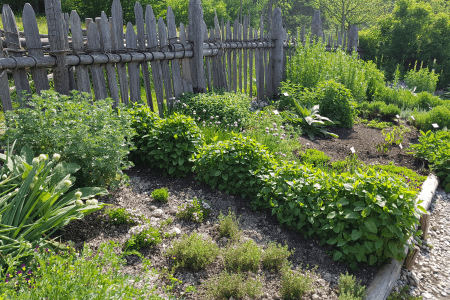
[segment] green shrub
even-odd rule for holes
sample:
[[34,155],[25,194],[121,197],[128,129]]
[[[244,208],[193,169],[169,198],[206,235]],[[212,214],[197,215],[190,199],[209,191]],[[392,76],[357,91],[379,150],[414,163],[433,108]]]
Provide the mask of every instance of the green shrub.
[[105,210],[105,214],[106,216],[105,221],[110,222],[110,223],[115,225],[126,224],[130,224],[134,225],[142,222],[141,219],[142,215],[140,213],[139,215],[140,210],[135,210],[123,208],[115,207],[117,208],[109,208]]
[[114,187],[118,186],[123,175],[122,170],[130,167],[131,163],[127,161],[127,156],[132,148],[131,140],[134,134],[130,126],[130,117],[128,112],[120,106],[116,109],[112,109],[113,100],[99,100],[91,104],[91,99],[76,92],[69,96],[62,95],[49,91],[43,91],[40,97],[35,95],[27,104],[30,108],[23,108],[7,113],[7,135],[10,140],[17,140],[18,148],[28,144],[35,153],[60,153],[62,161],[69,161],[77,164],[81,167],[80,171],[76,174],[78,186],[109,186]]
[[169,193],[167,188],[159,188],[161,189],[156,189],[152,191],[151,196],[154,200],[159,202],[163,202],[168,203]]
[[193,271],[197,271],[200,269],[204,268],[210,264],[216,259],[219,252],[218,246],[210,239],[204,239],[203,236],[194,232],[190,236],[184,235],[183,236],[180,241],[175,241],[170,248],[166,251],[166,255],[171,257],[174,260],[176,268],[181,267],[189,269]]
[[150,161],[152,166],[163,170],[164,174],[168,174],[172,176],[182,177],[187,175],[191,171],[192,165],[189,159],[203,143],[203,139],[200,130],[193,119],[189,117],[175,113],[171,116],[165,119],[161,119],[155,123],[155,127],[149,135],[142,137],[146,140],[145,145],[141,150],[147,153],[146,160]]
[[408,71],[404,78],[405,82],[409,88],[416,88],[415,92],[419,93],[420,92],[424,92],[434,93],[436,89],[437,81],[438,83],[439,74],[435,74],[434,69],[430,72],[428,68],[421,68],[415,71],[416,65],[415,68]]
[[228,92],[220,94],[210,93],[206,94],[202,93],[196,94],[186,94],[178,98],[175,104],[175,111],[191,116],[199,122],[205,121],[206,122],[221,122],[218,124],[224,126],[228,124],[235,127],[241,128],[250,113],[250,107],[251,99],[245,94],[239,94]]
[[332,159],[323,152],[316,149],[307,149],[304,154],[302,154],[301,158],[301,162],[307,164],[311,164],[317,166],[324,165],[322,164],[326,164]]
[[291,270],[289,267],[285,267],[282,269],[281,286],[280,292],[283,299],[301,299],[304,294],[315,289],[312,287],[314,280],[309,272],[303,276],[300,272]]
[[375,165],[371,167],[375,170],[384,171],[389,173],[393,176],[400,178],[402,180],[408,185],[409,189],[418,192],[420,192],[423,182],[428,178],[425,176],[420,176],[415,172],[405,167],[396,166],[392,163],[388,165]]
[[211,279],[206,283],[208,299],[223,299],[227,300],[231,298],[242,299],[246,296],[253,298],[258,296],[262,294],[261,290],[262,288],[262,282],[258,280],[253,279],[241,273],[230,273],[223,271],[220,275],[216,277]]
[[200,199],[195,198],[187,204],[183,204],[178,207],[177,217],[182,219],[189,220],[200,223],[210,215],[211,209],[210,205],[204,201]]
[[221,211],[218,217],[219,219],[219,228],[218,226],[219,237],[226,237],[231,238],[234,242],[239,241],[240,235],[241,237],[241,232],[239,228],[239,221],[238,221],[234,212],[229,211],[228,216],[224,216]]
[[269,270],[277,270],[275,271],[281,270],[282,267],[288,265],[289,263],[286,259],[293,254],[294,250],[289,251],[287,245],[281,247],[281,244],[277,244],[273,242],[269,242],[267,247],[262,256],[262,263],[263,267]]
[[0,171],[0,195],[3,195],[0,199],[1,242],[0,273],[4,266],[13,264],[26,259],[33,253],[32,247],[50,245],[49,241],[45,240],[44,235],[49,236],[72,220],[79,219],[102,208],[104,204],[91,198],[98,195],[100,196],[108,194],[105,188],[86,187],[73,190],[73,183],[75,178],[71,175],[79,169],[77,165],[72,163],[58,162],[60,154],[53,154],[52,159],[48,159],[48,155],[42,154],[37,157],[33,157],[33,153],[30,148],[25,146],[21,150],[19,155],[15,154],[11,155],[14,151],[13,147],[7,149],[6,154],[0,154],[0,160],[4,163]]
[[213,189],[217,187],[222,190],[232,194],[240,194],[244,197],[255,197],[260,188],[259,183],[255,175],[264,172],[268,169],[273,167],[276,163],[272,155],[268,152],[264,146],[249,138],[240,136],[234,136],[231,140],[215,143],[217,144],[207,145],[199,149],[198,153],[193,157],[194,165],[193,169],[197,174],[197,179],[210,185]]
[[261,258],[261,250],[255,242],[251,239],[250,239],[244,243],[230,246],[223,254],[224,262],[225,266],[227,269],[239,272],[245,272],[247,271],[258,272]]
[[[93,299],[93,294],[99,299],[111,300],[120,298],[125,300],[138,299],[163,300],[164,299],[154,294],[154,289],[149,282],[145,282],[140,289],[129,283],[130,279],[139,282],[144,278],[127,275],[123,270],[124,260],[115,251],[118,245],[111,242],[101,244],[95,255],[86,243],[80,256],[74,251],[64,251],[57,253],[46,251],[41,247],[32,251],[33,261],[25,265],[20,271],[23,276],[13,276],[18,273],[10,269],[5,273],[10,273],[8,278],[0,277],[0,288],[3,299],[37,300],[42,299]],[[150,271],[145,267],[148,262],[144,258],[144,271]]]
[[131,237],[128,239],[124,245],[124,251],[137,250],[146,247],[150,247],[159,243],[162,241],[159,230],[151,226],[147,222],[147,224],[140,225],[132,227],[130,230]]
[[144,161],[147,155],[146,146],[147,140],[143,137],[151,133],[155,126],[155,123],[159,120],[159,116],[155,113],[151,111],[149,107],[144,103],[131,103],[128,110],[131,116],[131,126],[136,132],[136,136],[133,137],[132,141],[136,148],[131,153],[137,158]]
[[375,101],[373,102],[363,102],[358,105],[358,108],[363,116],[369,117],[373,117],[371,118],[382,116],[388,118],[394,118],[398,115],[399,115],[401,111],[396,104],[387,104],[382,101]]
[[341,274],[339,279],[338,282],[339,296],[339,300],[362,300],[365,296],[365,286],[361,286],[360,284],[356,282],[355,278],[347,273],[345,275]]
[[431,111],[427,112],[417,112],[412,115],[416,118],[413,122],[414,126],[423,131],[426,131],[434,129],[432,125],[434,123],[438,124],[440,129],[446,128],[450,128],[450,109],[444,106],[436,106]]

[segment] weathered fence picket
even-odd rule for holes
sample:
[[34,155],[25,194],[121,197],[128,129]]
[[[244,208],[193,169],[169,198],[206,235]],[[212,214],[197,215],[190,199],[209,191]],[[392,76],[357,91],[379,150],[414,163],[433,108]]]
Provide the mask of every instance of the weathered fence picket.
[[[113,51],[114,50],[118,52],[124,51],[123,32],[123,14],[122,7],[119,0],[114,0],[112,4],[111,15],[112,13],[112,29],[111,31],[114,43]],[[125,63],[120,62],[116,64],[119,81],[121,99],[124,104],[128,104],[128,81],[126,67]]]
[[[143,9],[140,3],[136,2],[134,9],[135,15],[137,34],[138,43],[138,47],[139,51],[145,51],[146,47],[145,36],[144,22]],[[141,62],[142,74],[143,74],[144,84],[146,95],[147,104],[153,112],[154,110],[151,90],[151,84],[149,71],[148,66],[148,62]]]

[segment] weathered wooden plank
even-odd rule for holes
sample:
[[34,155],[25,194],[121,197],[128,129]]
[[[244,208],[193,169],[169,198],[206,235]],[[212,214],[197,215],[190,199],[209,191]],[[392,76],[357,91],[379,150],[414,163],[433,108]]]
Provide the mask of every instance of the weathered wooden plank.
[[[217,89],[220,87],[219,80],[218,66],[217,63],[218,56],[215,56],[211,58],[212,67],[211,65],[212,75],[212,83],[214,88]],[[213,42],[215,39],[215,35],[214,28],[211,28],[209,32],[209,38],[210,42]]]
[[[10,54],[14,57],[21,57],[24,55],[20,52],[21,46],[18,30],[14,15],[9,5],[4,4],[2,10],[2,16],[1,14],[3,25],[5,30],[4,34],[7,48],[14,49]],[[28,94],[32,94],[27,76],[26,70],[22,69],[13,70],[13,77],[16,88],[18,99],[22,106],[23,96],[22,91]],[[14,52],[15,49],[19,52]]]
[[[30,4],[26,3],[24,7],[23,13],[22,17],[25,37],[27,41],[28,56],[37,57],[43,57],[44,55],[42,48],[42,44],[40,38],[39,31],[34,10]],[[49,83],[47,77],[47,68],[32,68],[30,69],[35,87],[37,93],[40,94],[42,90],[49,90]]]
[[[94,92],[96,100],[104,99],[108,97],[107,93],[106,82],[104,77],[103,68],[97,64],[93,64],[90,66],[90,70],[92,78]],[[88,50],[92,53],[96,53],[100,52],[100,39],[99,32],[95,23],[91,23],[87,32],[87,46]]]
[[[137,31],[138,47],[140,51],[144,51],[146,48],[145,35],[144,20],[143,13],[143,9],[140,3],[136,1],[134,9],[136,24]],[[144,82],[144,85],[146,93],[147,104],[153,112],[154,111],[151,88],[150,76],[148,66],[148,62],[142,62],[141,65]]]
[[312,37],[316,40],[322,40],[323,43],[323,33],[321,15],[320,10],[315,10],[314,13],[312,20],[311,27],[311,33]]
[[[219,88],[226,88],[226,82],[224,70],[223,59],[223,53],[225,53],[221,50],[220,49],[217,59],[219,82]],[[219,21],[218,20],[217,13],[215,13],[214,21],[215,29],[215,41],[216,41],[220,43],[222,42],[222,35],[220,29]]]
[[[114,108],[120,103],[120,98],[117,77],[114,63],[107,63],[105,66],[107,78],[108,88],[109,88],[110,96],[114,101]],[[99,30],[101,38],[103,50],[109,58],[112,49],[112,45],[110,26],[108,18],[102,10]]]
[[[172,81],[169,60],[163,60],[159,63],[161,63],[162,74],[164,82],[164,90],[168,108],[172,108],[173,102],[173,96]],[[160,47],[162,52],[168,51],[167,29],[161,16],[158,20],[158,35],[160,43]]]
[[[233,63],[232,61],[233,67],[233,72],[232,79],[233,77],[232,86],[232,90],[235,92],[237,92],[237,83],[238,79],[237,70],[237,50],[235,49],[232,50],[233,54]],[[239,24],[237,18],[234,22],[233,27],[233,39],[236,40],[238,39]]]
[[90,24],[93,23],[93,19],[91,18],[85,18],[86,34]]
[[[129,84],[130,92],[130,101],[134,102],[138,102],[141,100],[140,85],[140,72],[139,63],[135,62],[129,62],[128,65]],[[126,32],[126,49],[130,51],[136,51],[137,47],[137,37],[131,22],[128,22]]]
[[[248,71],[248,49],[244,49],[243,51],[243,55],[244,75],[244,93],[247,93],[247,89]],[[243,27],[243,40],[246,44],[248,40],[248,19],[247,15],[244,16]]]
[[[0,96],[2,103],[3,110],[4,112],[8,111],[12,111],[12,104],[10,92],[8,79],[7,70],[0,70]],[[3,59],[5,56],[3,50],[3,43],[0,43],[0,59]]]
[[[258,85],[258,100],[263,100],[264,98],[264,81],[265,83],[264,76],[264,51],[265,50],[261,49],[258,54],[259,58],[259,65],[258,70],[259,74]],[[259,32],[260,41],[263,42],[264,40],[264,22],[263,24],[264,19],[263,18],[264,14],[264,10],[263,8],[263,12],[260,18],[260,34]]]
[[[265,48],[264,53],[265,74],[265,94],[267,98],[270,98],[272,94],[272,87],[271,72],[271,68],[269,56],[269,53],[272,48]],[[265,36],[265,40],[267,40],[269,39],[269,35],[267,33],[263,36]]]
[[[193,92],[192,80],[191,73],[190,63],[190,58],[184,58],[181,60],[182,68],[182,74],[183,90],[186,92]],[[185,48],[188,44],[187,43],[186,32],[183,22],[180,25],[180,42]]]
[[[249,95],[252,99],[253,95],[253,49],[249,49]],[[249,31],[249,40],[253,40],[253,30],[250,26]]]
[[[84,44],[82,30],[81,25],[81,21],[78,14],[75,10],[72,10],[70,17],[71,26],[72,42],[72,47],[74,52],[78,54],[80,53],[84,53]],[[80,64],[81,65],[75,66],[76,76],[77,88],[80,92],[91,93],[91,88],[89,78],[88,67]]]
[[[159,113],[160,117],[164,117],[164,91],[162,75],[161,65],[159,61],[152,61],[151,66],[153,78],[154,87],[157,100],[158,108]],[[156,24],[156,20],[151,6],[147,4],[145,14],[146,30],[148,47],[150,48],[150,51],[154,51],[158,49],[158,44]]]
[[273,37],[275,41],[275,47],[271,56],[273,56],[272,73],[272,79],[273,91],[276,95],[280,93],[280,84],[283,79],[283,53],[286,53],[283,50],[284,35],[284,31],[282,26],[282,22],[281,9],[279,8],[275,8],[273,16],[272,28],[273,32]]
[[357,25],[351,25],[349,30],[348,39],[348,50],[349,52],[356,51],[357,53],[358,41],[359,37],[358,36],[358,30]]
[[[208,91],[210,92],[212,91],[211,78],[211,64],[210,59],[211,58],[208,57],[204,58],[206,71],[207,77],[206,76]],[[205,43],[208,39],[208,31],[205,22],[203,22],[202,32],[203,34],[203,40]]]
[[[239,72],[239,93],[243,92],[242,91],[242,49],[238,49],[239,67],[238,74]],[[238,34],[237,34],[239,42],[240,41],[242,41],[242,24],[238,24]]]
[[194,50],[193,48],[194,55],[193,62],[191,68],[193,74],[193,85],[194,93],[202,93],[206,92],[206,82],[204,68],[203,51],[203,35],[202,31],[203,17],[203,11],[201,3],[201,0],[190,0],[189,7],[189,28],[188,37],[189,41],[193,43]]
[[[229,91],[229,87],[227,77],[227,54],[226,56],[227,51],[225,50],[222,51],[222,56],[223,78],[223,82],[225,90]],[[226,41],[226,29],[224,21],[224,19],[222,16],[221,28],[222,40],[221,38],[222,43]]]
[[[175,98],[178,98],[183,91],[181,75],[180,61],[179,59],[175,59],[171,61],[172,76],[173,82],[173,93]],[[167,23],[167,27],[169,43],[171,45],[178,43],[177,32],[174,14],[170,5],[167,10],[167,18],[166,16]]]
[[[113,50],[124,50],[123,31],[123,14],[122,7],[119,0],[114,0],[112,4],[111,12],[112,16],[112,30],[114,38],[112,39],[114,42],[113,46]],[[119,81],[121,99],[124,104],[128,104],[129,99],[128,92],[128,81],[126,67],[126,63],[118,63],[116,64]]]
[[[70,49],[69,47],[69,43],[70,23],[70,18],[68,13],[64,13],[63,15],[64,25],[64,33],[65,49]],[[75,78],[74,67],[70,66],[68,69],[69,86],[69,90],[76,90],[76,83]]]
[[[231,56],[232,52],[231,50],[227,50],[227,64],[228,84],[228,91],[231,91],[232,89],[232,66],[231,68],[232,64]],[[229,42],[230,42],[232,37],[231,33],[231,29],[230,22],[228,19],[226,27],[226,41]]]

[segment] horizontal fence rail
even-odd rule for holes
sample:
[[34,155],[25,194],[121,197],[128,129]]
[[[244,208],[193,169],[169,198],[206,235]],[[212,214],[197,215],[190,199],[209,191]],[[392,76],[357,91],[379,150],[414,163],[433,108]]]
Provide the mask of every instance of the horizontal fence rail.
[[[258,28],[251,28],[248,15],[241,17],[242,25],[237,19],[233,23],[215,18],[213,28],[208,30],[203,19],[203,12],[200,0],[191,0],[189,6],[189,27],[182,24],[176,26],[175,17],[171,8],[167,9],[166,24],[162,18],[156,19],[150,5],[143,8],[139,2],[134,5],[135,24],[128,22],[124,27],[122,6],[119,0],[113,0],[110,18],[103,11],[100,17],[85,19],[85,28],[81,28],[81,21],[76,11],[62,13],[60,0],[47,0],[46,7],[48,34],[39,33],[35,14],[31,5],[25,4],[22,16],[24,31],[18,30],[14,14],[8,5],[3,5],[0,50],[0,96],[4,111],[12,110],[11,92],[15,90],[20,104],[28,94],[49,89],[49,80],[53,80],[55,91],[67,95],[71,89],[95,95],[95,99],[113,98],[115,104],[141,101],[141,95],[153,111],[154,96],[161,116],[164,110],[173,106],[175,98],[186,92],[203,92],[221,89],[226,91],[247,93],[250,97],[262,100],[279,93],[280,84],[285,74],[286,61],[294,55],[296,47],[307,38],[304,25],[299,37],[288,36],[282,25],[281,9],[277,8],[267,13],[268,17],[262,12]],[[358,31],[356,26],[351,26],[349,32],[333,40],[331,36],[326,38],[323,34],[319,10],[314,13],[310,39],[320,37],[328,50],[346,49],[351,52],[358,44]],[[10,76],[16,88],[9,87]]]

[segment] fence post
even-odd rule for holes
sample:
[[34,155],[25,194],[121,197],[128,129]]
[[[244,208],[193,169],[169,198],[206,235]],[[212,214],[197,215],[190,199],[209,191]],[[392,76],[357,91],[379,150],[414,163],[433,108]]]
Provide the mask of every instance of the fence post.
[[320,10],[315,10],[314,13],[311,25],[311,31],[312,37],[313,39],[315,35],[316,36],[315,40],[322,39],[323,42],[323,34],[321,17]]
[[53,77],[55,90],[62,94],[69,94],[69,76],[66,58],[66,51],[67,51],[65,39],[65,32],[64,28],[65,24],[62,13],[60,0],[45,0],[45,7],[48,29],[48,35],[50,46],[50,54],[56,58],[56,65],[53,69]]
[[285,37],[284,32],[282,25],[282,21],[281,10],[280,8],[275,8],[273,15],[272,21],[273,29],[273,33],[272,37],[274,41],[275,46],[273,51],[272,80],[273,80],[272,84],[273,88],[272,91],[276,94],[280,94],[280,82],[282,81],[283,71],[283,45]]
[[203,12],[201,2],[201,0],[190,0],[189,7],[189,30],[188,37],[189,41],[193,43],[193,47],[194,57],[193,57],[191,69],[193,76],[192,75],[194,93],[206,93],[206,81],[204,69],[203,50]]

